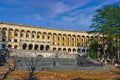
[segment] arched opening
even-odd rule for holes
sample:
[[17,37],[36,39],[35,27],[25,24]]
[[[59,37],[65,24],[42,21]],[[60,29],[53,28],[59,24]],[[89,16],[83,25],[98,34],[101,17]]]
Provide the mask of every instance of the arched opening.
[[66,48],[63,48],[63,51],[66,51]]
[[40,48],[40,50],[44,50],[44,45],[41,45]]
[[38,45],[37,44],[34,46],[34,50],[38,50]]
[[43,58],[43,56],[42,55],[38,55],[37,58]]
[[6,45],[4,44],[2,44],[2,48],[5,49],[6,47]]
[[19,30],[17,29],[16,29],[14,34],[16,38],[17,37],[18,37]]
[[70,47],[71,43],[71,35],[69,33],[68,38],[68,44]]
[[56,51],[56,48],[53,48],[53,51]]
[[7,40],[3,38],[2,40],[3,42]]
[[17,49],[18,47],[19,46],[15,45],[14,48]]
[[82,49],[83,54],[85,51],[85,49]]
[[41,32],[37,32],[37,39],[39,39],[41,34]]
[[7,29],[5,28],[2,29],[2,34],[3,38],[6,38],[6,33]]
[[73,52],[76,52],[76,49],[73,49]]
[[81,52],[81,49],[78,49],[77,52]]
[[13,30],[14,29],[10,28],[8,34],[9,32],[9,40],[11,41],[13,35],[12,34]]
[[27,48],[27,44],[25,42],[22,47],[22,49],[26,49]]
[[33,46],[31,43],[29,46],[29,50],[32,50]]
[[55,33],[53,33],[53,45],[55,45],[57,38],[57,34]]
[[30,38],[30,34],[31,34],[29,30],[27,30],[26,33],[26,37],[27,39]]
[[61,51],[61,48],[58,48],[58,51]]
[[86,49],[86,53],[90,52],[89,51],[89,49]]
[[43,40],[46,39],[47,33],[45,32],[43,32],[42,38]]
[[51,33],[48,33],[48,35],[47,39],[50,40],[51,40],[51,35],[52,37]]
[[50,47],[48,44],[46,47],[46,51],[47,51],[51,48]]
[[71,49],[69,47],[68,52],[71,52]]
[[9,43],[8,48],[12,48],[12,45],[10,44]]
[[20,33],[20,37],[23,38],[25,33],[25,30],[21,30]]

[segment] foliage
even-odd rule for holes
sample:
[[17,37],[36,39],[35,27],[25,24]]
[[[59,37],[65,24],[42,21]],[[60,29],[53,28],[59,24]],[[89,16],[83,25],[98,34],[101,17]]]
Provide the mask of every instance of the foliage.
[[[120,42],[118,41],[120,37],[120,6],[116,4],[112,4],[114,5],[107,5],[102,8],[97,10],[93,17],[93,19],[92,24],[91,24],[89,33],[97,33],[95,32],[99,33],[100,36],[102,36],[101,43],[102,41],[102,45],[101,49],[103,46],[103,51],[102,51],[105,55],[105,45],[108,45],[107,51],[108,51],[110,55],[113,55],[114,52],[112,51],[114,51],[113,48],[117,50],[119,50]],[[95,46],[90,46],[93,47]]]
[[89,50],[89,54],[86,56],[90,56],[89,57],[94,59],[97,58],[97,51],[93,50]]

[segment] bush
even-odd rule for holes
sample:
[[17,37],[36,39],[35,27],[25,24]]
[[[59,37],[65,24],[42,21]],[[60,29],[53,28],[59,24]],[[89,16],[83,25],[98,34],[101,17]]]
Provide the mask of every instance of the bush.
[[94,59],[97,58],[97,52],[93,50],[91,50],[90,50],[88,55],[87,53],[87,56],[90,55],[88,56]]

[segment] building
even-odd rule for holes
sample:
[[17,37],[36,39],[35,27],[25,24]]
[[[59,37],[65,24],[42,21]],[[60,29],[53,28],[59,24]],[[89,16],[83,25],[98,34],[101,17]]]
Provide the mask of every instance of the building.
[[2,33],[2,48],[14,49],[25,50],[29,50],[46,51],[52,51],[52,52],[56,51],[60,52],[59,51],[71,54],[75,54],[88,51],[89,46],[89,39],[93,39],[96,38],[95,35],[89,34],[85,31],[80,31],[68,30],[52,28],[49,28],[37,26],[26,25],[13,23],[4,22],[0,22],[0,29]]

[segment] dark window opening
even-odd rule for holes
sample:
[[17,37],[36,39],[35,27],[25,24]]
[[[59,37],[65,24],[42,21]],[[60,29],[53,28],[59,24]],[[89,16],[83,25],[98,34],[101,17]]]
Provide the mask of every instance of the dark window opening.
[[15,39],[14,42],[17,42],[17,39]]
[[42,44],[40,47],[40,50],[44,50],[44,46]]
[[2,41],[6,41],[6,39],[2,39]]

